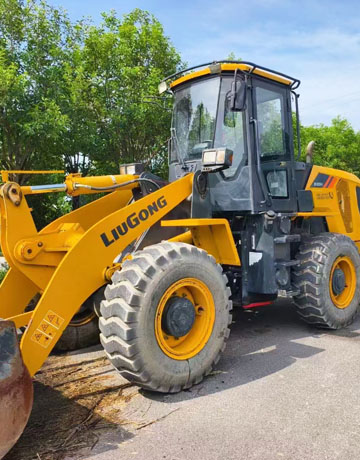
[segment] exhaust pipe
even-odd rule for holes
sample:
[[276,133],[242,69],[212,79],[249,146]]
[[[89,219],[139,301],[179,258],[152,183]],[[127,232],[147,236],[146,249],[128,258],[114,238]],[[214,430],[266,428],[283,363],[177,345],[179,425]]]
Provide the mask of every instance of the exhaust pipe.
[[31,378],[28,371],[23,362],[21,355],[17,338],[17,332],[13,321],[0,321],[0,459],[2,459],[13,446],[21,435],[27,423],[32,408],[33,400],[33,387]]

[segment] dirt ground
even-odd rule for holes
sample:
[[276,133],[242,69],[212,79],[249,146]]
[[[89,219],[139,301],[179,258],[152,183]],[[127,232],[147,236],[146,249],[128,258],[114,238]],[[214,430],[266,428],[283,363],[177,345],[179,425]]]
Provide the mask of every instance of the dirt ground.
[[[143,391],[122,378],[108,361],[100,345],[68,354],[50,356],[43,367],[34,377],[34,404],[28,424],[18,442],[3,460],[46,460],[87,459],[102,436],[116,432],[116,439],[122,441],[132,438],[140,430],[164,418],[174,411],[165,409],[164,413],[156,411],[152,414],[146,398]],[[131,402],[135,398],[139,398],[138,402]]]
[[61,460],[72,454],[76,454],[80,458],[84,458],[85,450],[91,450],[97,443],[100,433],[124,425],[132,424],[137,428],[136,423],[123,418],[123,408],[139,392],[131,384],[124,381],[117,382],[117,376],[101,351],[90,354],[90,359],[81,360],[81,354],[66,356],[51,356],[44,367],[36,376],[34,383],[34,407],[28,424],[18,443],[4,460]]

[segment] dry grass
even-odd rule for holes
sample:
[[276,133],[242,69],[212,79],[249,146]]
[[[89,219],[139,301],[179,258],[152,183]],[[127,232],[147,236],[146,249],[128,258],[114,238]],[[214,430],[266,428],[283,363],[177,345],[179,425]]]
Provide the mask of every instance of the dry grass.
[[83,456],[85,451],[89,453],[96,444],[102,430],[119,429],[123,431],[122,438],[133,436],[121,426],[132,424],[124,418],[122,414],[125,405],[138,394],[137,389],[129,383],[125,383],[120,379],[114,381],[114,374],[106,358],[102,357],[77,363],[65,356],[55,356],[50,358],[48,362],[36,376],[34,384],[34,407],[28,424],[18,443],[4,460],[61,460],[68,456],[80,458],[89,458]]

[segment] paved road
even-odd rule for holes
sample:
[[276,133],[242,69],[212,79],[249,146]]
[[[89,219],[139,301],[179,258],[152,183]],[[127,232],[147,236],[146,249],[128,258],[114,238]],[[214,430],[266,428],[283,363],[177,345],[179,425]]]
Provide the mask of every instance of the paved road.
[[[8,459],[13,460],[31,458],[51,459],[78,458],[96,460],[130,459],[203,460],[264,460],[287,459],[291,460],[324,459],[358,460],[360,456],[360,400],[359,396],[360,376],[359,354],[360,342],[360,320],[341,332],[319,332],[300,322],[289,305],[283,303],[260,309],[256,312],[238,314],[237,321],[233,326],[227,349],[214,374],[193,389],[176,395],[160,395],[147,393],[128,385],[107,366],[101,351],[87,352],[66,357],[52,357],[43,373],[39,375],[36,390],[37,399],[32,420],[24,437]],[[36,440],[38,447],[28,458],[25,453],[36,437],[42,422],[44,427],[44,438]],[[60,440],[54,437],[55,427],[51,427],[51,420],[58,420],[65,434]],[[85,411],[67,425],[70,416],[80,409]],[[54,407],[50,412],[45,409],[50,406]],[[98,386],[103,378],[102,384],[105,390]]]

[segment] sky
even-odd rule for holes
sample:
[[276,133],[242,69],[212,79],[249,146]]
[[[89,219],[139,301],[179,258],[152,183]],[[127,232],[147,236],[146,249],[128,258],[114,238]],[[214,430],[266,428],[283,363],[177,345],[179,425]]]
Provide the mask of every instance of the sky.
[[177,2],[158,0],[49,0],[53,5],[62,7],[67,10],[72,20],[90,16],[96,24],[101,23],[101,12],[113,9],[120,15],[126,14],[136,7],[150,11],[163,24],[165,33],[189,66],[226,58],[230,52],[243,59],[284,73],[301,80],[299,105],[301,122],[306,125],[323,123],[330,124],[332,119],[338,115],[347,118],[356,130],[360,129],[360,2],[356,0],[216,0],[184,0]]

